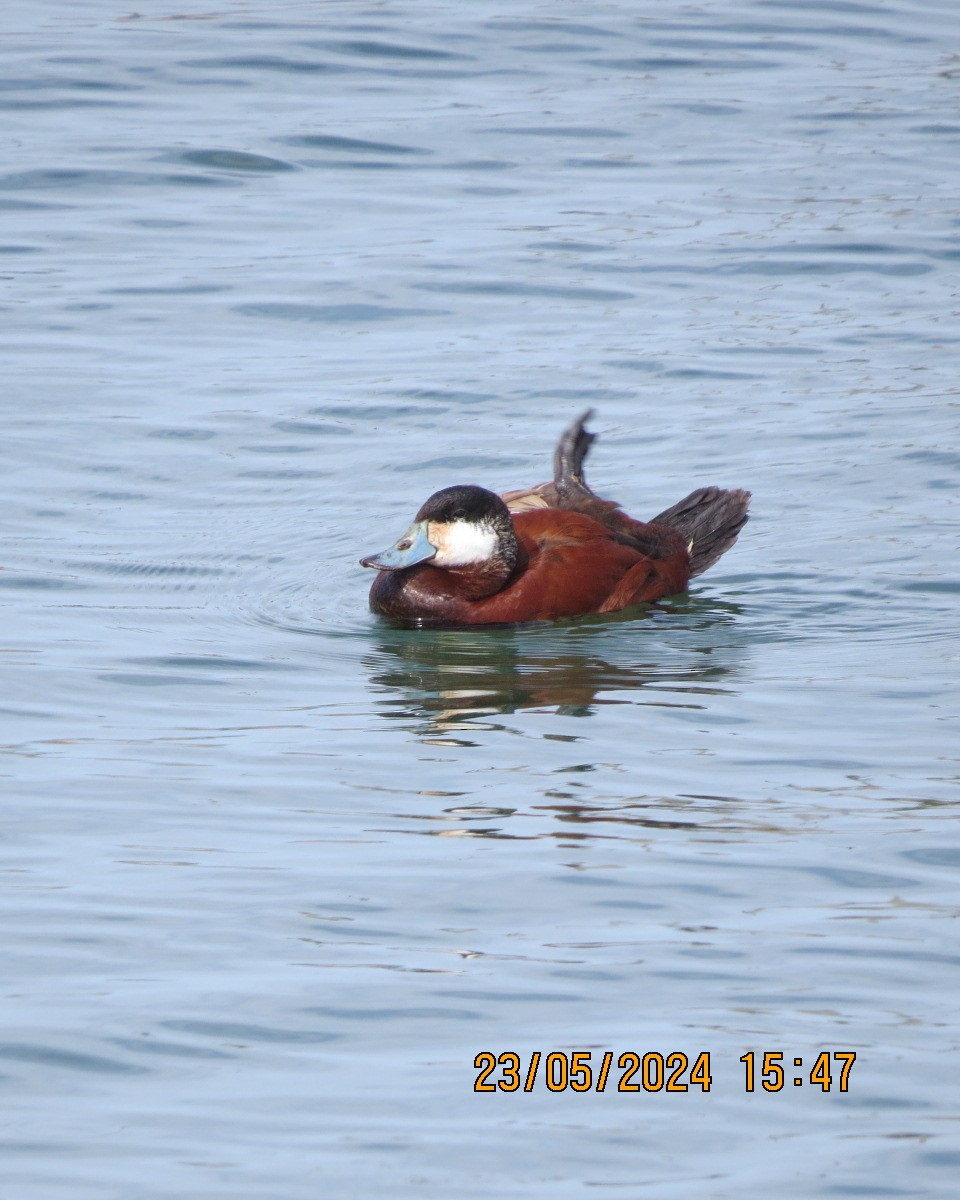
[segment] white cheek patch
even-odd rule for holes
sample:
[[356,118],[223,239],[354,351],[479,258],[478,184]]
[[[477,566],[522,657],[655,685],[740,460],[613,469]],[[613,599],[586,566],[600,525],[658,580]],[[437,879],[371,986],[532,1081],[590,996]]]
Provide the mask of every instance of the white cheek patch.
[[430,523],[428,531],[428,540],[437,550],[437,554],[431,565],[450,568],[465,566],[489,561],[496,553],[500,541],[496,532],[490,525],[458,521],[451,524]]

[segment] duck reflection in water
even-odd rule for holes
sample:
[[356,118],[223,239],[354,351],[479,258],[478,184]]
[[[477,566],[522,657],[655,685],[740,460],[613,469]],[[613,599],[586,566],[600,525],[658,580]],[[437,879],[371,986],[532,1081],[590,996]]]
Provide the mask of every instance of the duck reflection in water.
[[[427,721],[428,737],[491,727],[487,718],[533,709],[551,710],[562,716],[592,716],[596,706],[643,702],[672,707],[702,707],[698,697],[730,690],[723,683],[736,670],[743,648],[725,636],[736,623],[737,606],[690,599],[680,602],[684,611],[670,613],[683,621],[682,628],[675,628],[669,646],[661,642],[648,647],[648,661],[638,661],[636,616],[596,618],[572,626],[533,630],[424,630],[382,629],[375,651],[366,658],[373,687],[386,693],[380,715],[399,720]],[[623,694],[646,689],[650,697],[630,698]]]

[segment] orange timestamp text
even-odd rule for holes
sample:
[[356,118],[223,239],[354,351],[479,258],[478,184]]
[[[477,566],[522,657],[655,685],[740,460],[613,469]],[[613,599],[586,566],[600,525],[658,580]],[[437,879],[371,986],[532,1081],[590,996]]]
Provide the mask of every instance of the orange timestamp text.
[[[710,1093],[713,1081],[710,1051],[690,1054],[677,1050],[666,1053],[655,1051],[596,1052],[583,1050],[545,1052],[536,1050],[524,1055],[514,1051],[480,1051],[474,1058],[475,1079],[473,1090],[478,1093],[533,1092],[539,1081],[551,1092],[623,1092]],[[764,1092],[780,1092],[789,1080],[796,1087],[807,1085],[829,1091],[847,1092],[856,1052],[820,1050],[812,1057],[790,1056],[783,1051],[748,1051],[739,1060],[744,1066],[744,1091],[756,1092],[758,1083]]]

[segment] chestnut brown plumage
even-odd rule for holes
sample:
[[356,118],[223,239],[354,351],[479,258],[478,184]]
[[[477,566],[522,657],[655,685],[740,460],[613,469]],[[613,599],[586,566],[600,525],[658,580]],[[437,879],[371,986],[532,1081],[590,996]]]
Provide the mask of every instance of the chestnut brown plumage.
[[582,466],[595,435],[586,430],[587,411],[563,433],[554,456],[554,481],[500,496],[474,485],[460,485],[438,491],[425,502],[408,531],[392,549],[361,561],[380,570],[369,595],[372,610],[385,616],[420,622],[473,625],[518,623],[616,611],[684,591],[690,578],[703,572],[732,546],[746,520],[750,494],[740,489],[700,488],[647,523],[630,518],[616,503],[597,497],[586,483]]

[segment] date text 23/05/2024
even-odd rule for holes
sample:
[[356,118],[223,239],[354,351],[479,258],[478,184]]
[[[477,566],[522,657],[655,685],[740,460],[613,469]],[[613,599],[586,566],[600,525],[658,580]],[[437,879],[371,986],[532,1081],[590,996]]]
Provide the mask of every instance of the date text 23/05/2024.
[[[608,1088],[620,1092],[688,1092],[694,1088],[709,1094],[713,1080],[710,1051],[702,1051],[691,1056],[679,1050],[668,1053],[625,1051],[617,1056],[614,1068],[614,1052],[609,1050],[595,1056],[593,1051],[553,1051],[546,1053],[535,1050],[524,1056],[514,1051],[480,1051],[475,1057],[475,1093],[533,1091],[539,1079],[551,1092],[604,1092]],[[857,1052],[820,1050],[812,1060],[788,1056],[782,1051],[747,1052],[739,1058],[744,1068],[744,1091],[755,1092],[759,1081],[761,1091],[780,1092],[791,1079],[793,1087],[811,1086],[827,1093],[835,1088],[841,1093],[848,1092],[850,1074]]]

